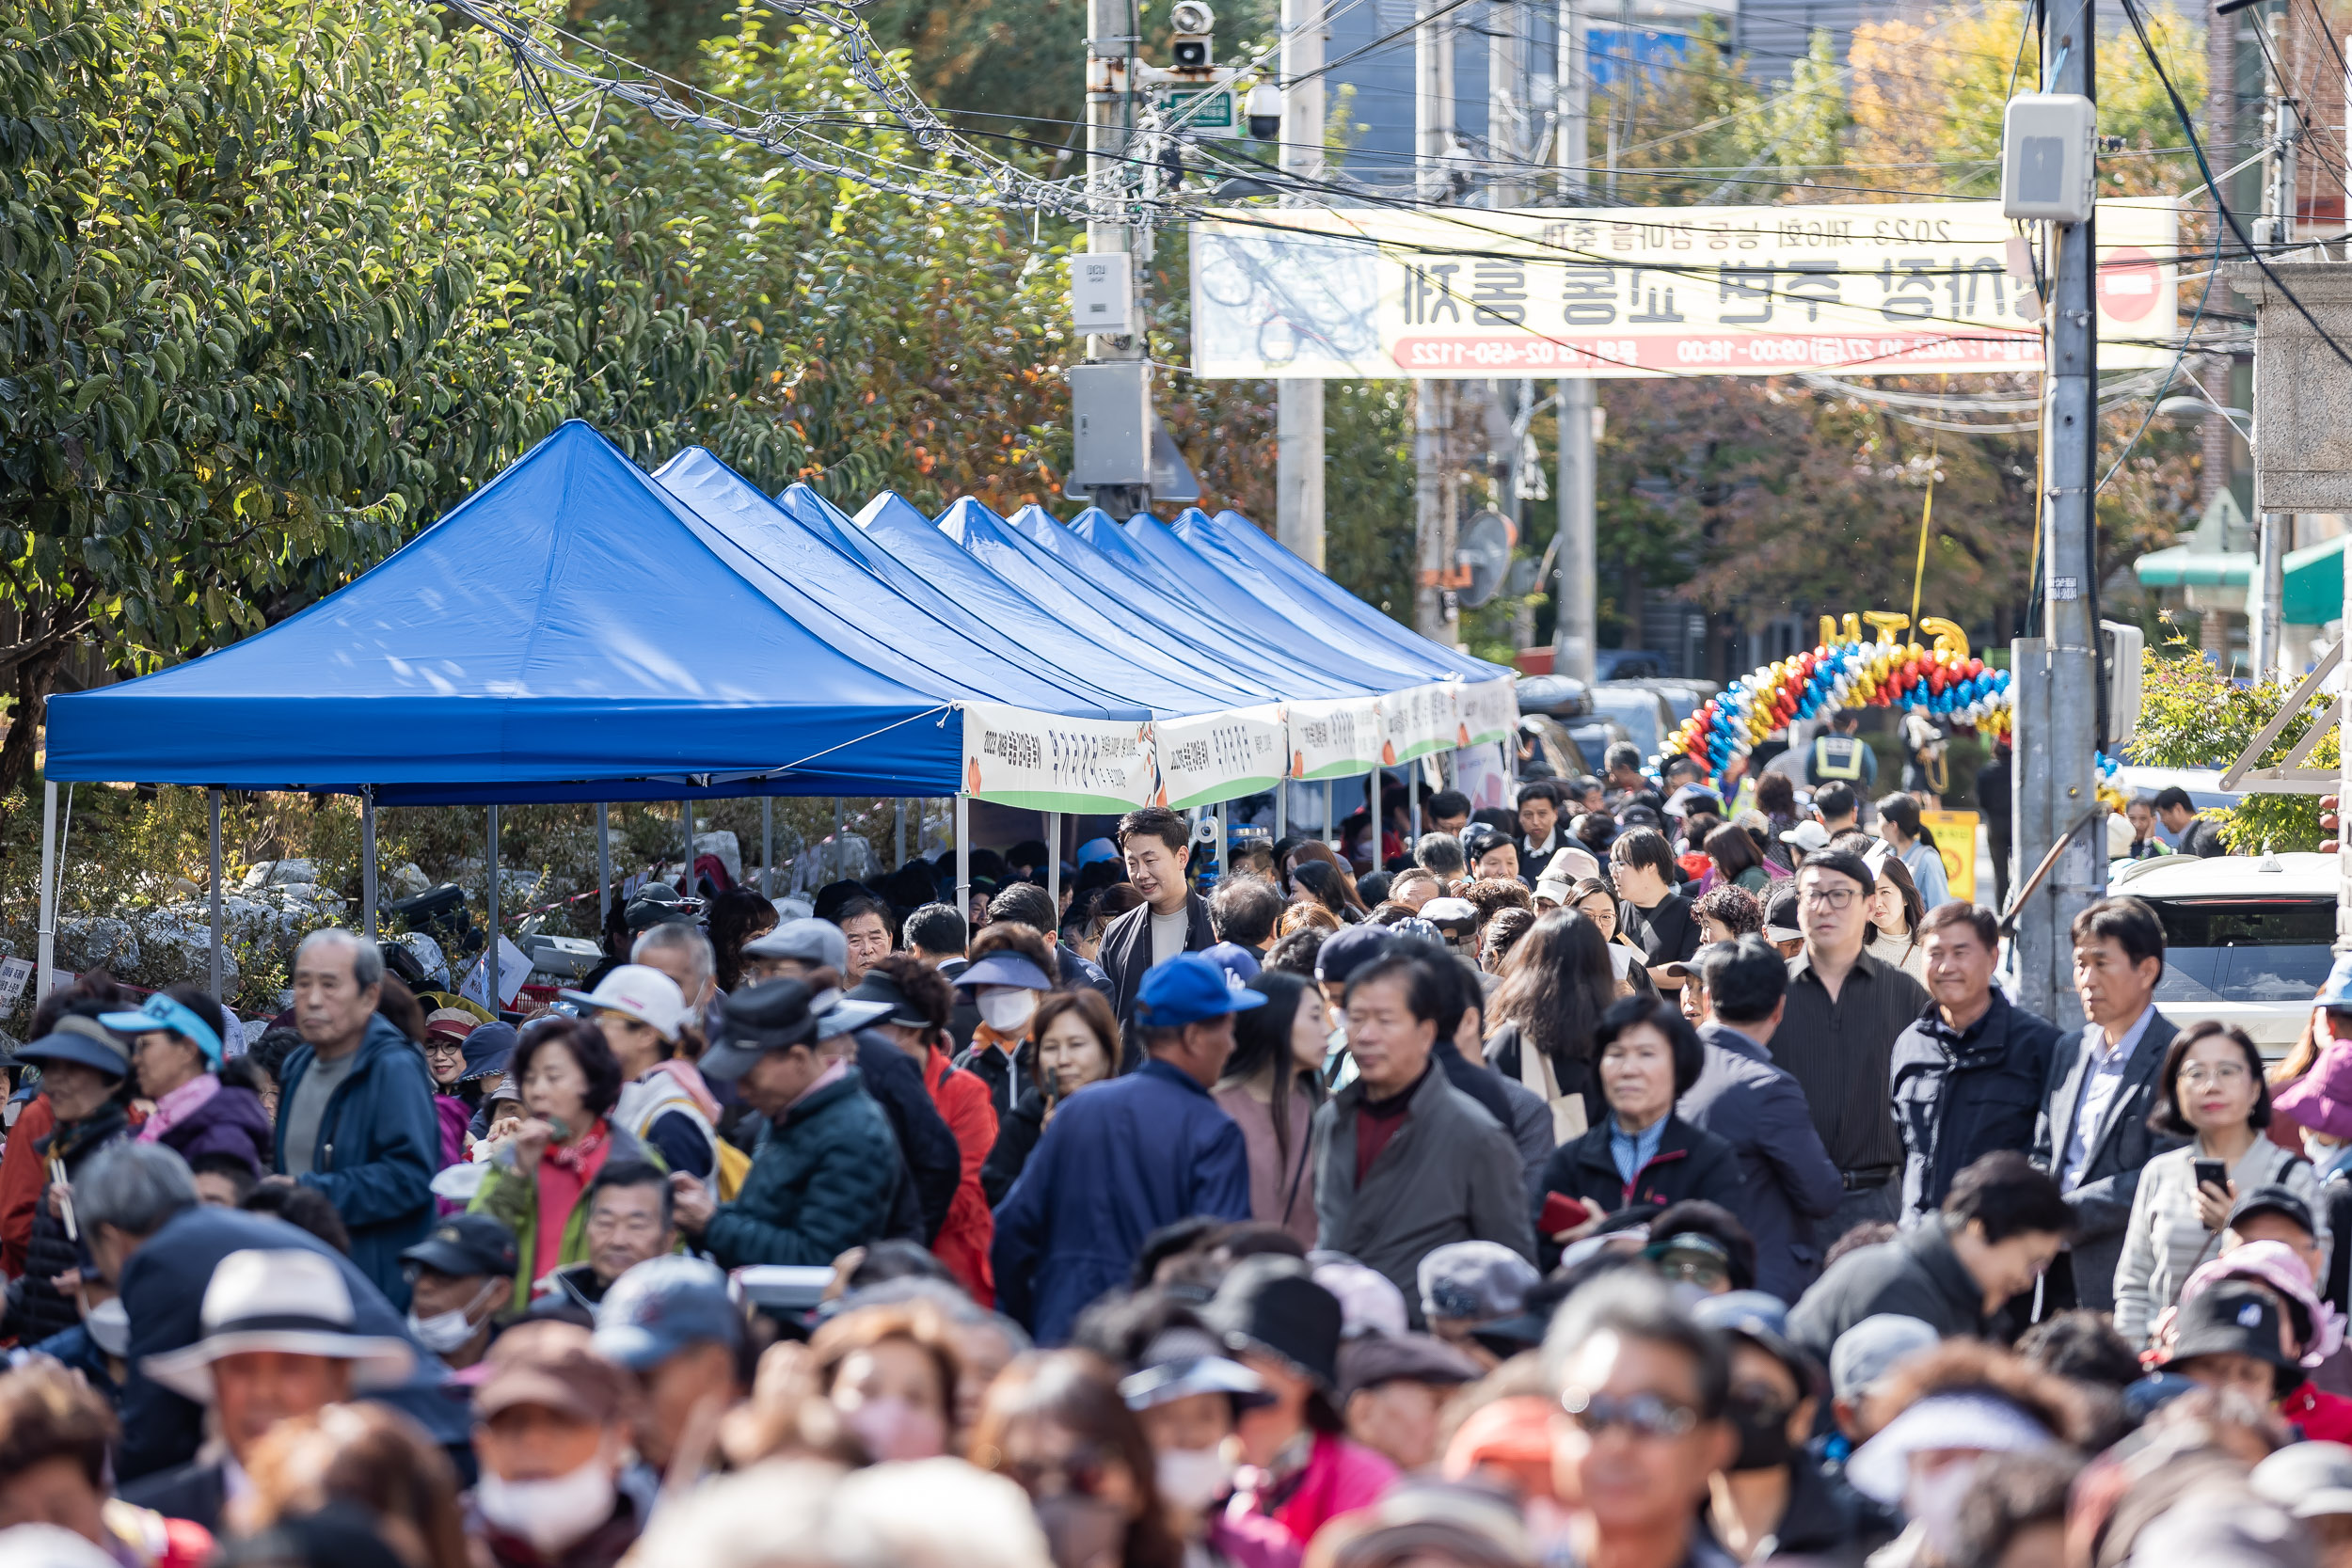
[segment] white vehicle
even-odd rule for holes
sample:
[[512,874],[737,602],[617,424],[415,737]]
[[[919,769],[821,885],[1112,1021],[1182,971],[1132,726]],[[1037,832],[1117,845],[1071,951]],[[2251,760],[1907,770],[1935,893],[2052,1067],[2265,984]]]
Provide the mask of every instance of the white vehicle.
[[2312,1002],[2329,972],[2341,871],[2336,856],[2288,851],[2255,857],[2163,856],[2111,864],[2109,893],[2141,897],[2155,909],[2164,925],[2167,942],[2165,973],[2153,995],[2157,1006],[2177,1026],[2212,1019],[2242,1027],[2270,1057],[2283,1054],[2296,1044],[2312,1013]]

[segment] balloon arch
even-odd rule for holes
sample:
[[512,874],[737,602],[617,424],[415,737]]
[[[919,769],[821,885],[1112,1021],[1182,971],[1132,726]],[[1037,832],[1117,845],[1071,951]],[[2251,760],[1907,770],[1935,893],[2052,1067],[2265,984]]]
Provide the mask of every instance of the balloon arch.
[[1791,722],[1867,705],[1922,712],[1953,727],[1998,735],[2010,731],[2012,716],[2010,672],[1989,667],[1972,654],[1963,629],[1947,619],[1926,616],[1917,626],[1932,642],[1898,641],[1911,617],[1895,612],[1845,615],[1842,627],[1829,614],[1820,617],[1820,643],[1815,649],[1769,664],[1734,682],[1686,720],[1669,738],[1656,764],[1680,754],[1693,758],[1720,786],[1731,763]]

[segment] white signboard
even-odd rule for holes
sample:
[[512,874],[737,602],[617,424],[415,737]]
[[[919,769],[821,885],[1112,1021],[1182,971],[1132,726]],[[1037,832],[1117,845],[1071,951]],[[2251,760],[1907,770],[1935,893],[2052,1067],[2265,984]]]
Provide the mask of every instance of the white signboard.
[[1160,720],[1152,726],[1167,806],[1181,810],[1270,790],[1289,768],[1288,729],[1279,704],[1200,716]]
[[1292,754],[1291,777],[1301,780],[1318,780],[1361,775],[1371,770],[1379,760],[1380,728],[1377,699],[1367,697],[1290,702],[1284,707]]
[[[1191,226],[1194,372],[1205,377],[1598,378],[1833,372],[1844,375],[2037,370],[2043,361],[2031,278],[2010,271],[2008,247],[2015,228],[1992,201],[1747,207],[1526,210],[1260,209]],[[2169,198],[2101,200],[2095,230],[2101,369],[2169,364],[2178,324],[2177,210]]]
[[488,1010],[511,1007],[529,975],[532,966],[531,958],[501,934],[498,939],[500,1001],[496,1008],[489,1001],[485,959],[477,959],[459,988],[459,995]]
[[1456,746],[1459,727],[1455,700],[1456,683],[1430,683],[1386,695],[1379,700],[1382,729],[1381,764],[1391,766]]
[[13,1006],[37,971],[37,965],[33,960],[12,957],[0,960],[0,1010]]
[[1459,721],[1456,744],[1465,747],[1513,737],[1518,720],[1515,679],[1507,677],[1460,685],[1455,691]]
[[1151,724],[1069,719],[998,705],[961,703],[964,792],[976,799],[1029,810],[1111,814],[1160,802],[1165,795],[1154,756]]

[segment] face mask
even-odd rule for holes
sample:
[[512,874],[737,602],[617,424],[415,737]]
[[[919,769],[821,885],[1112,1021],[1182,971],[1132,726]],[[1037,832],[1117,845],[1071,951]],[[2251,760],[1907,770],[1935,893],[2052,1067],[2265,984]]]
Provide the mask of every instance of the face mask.
[[1202,1512],[1230,1489],[1232,1470],[1218,1448],[1204,1449],[1170,1449],[1160,1452],[1155,1459],[1155,1473],[1159,1493],[1170,1505],[1189,1513]]
[[1040,1528],[1046,1538],[1055,1568],[1114,1568],[1120,1561],[1127,1523],[1120,1512],[1108,1503],[1078,1493],[1067,1492],[1036,1498],[1034,1508]]
[[1930,1475],[1911,1479],[1903,1498],[1903,1510],[1907,1517],[1922,1526],[1928,1544],[1937,1557],[1947,1555],[1955,1532],[1958,1513],[1972,1484],[1979,1462],[1973,1459],[1952,1461]]
[[103,1354],[116,1358],[127,1354],[129,1326],[126,1307],[119,1297],[112,1297],[88,1309],[84,1321],[84,1325],[90,1338]]
[[469,1306],[445,1311],[429,1318],[420,1318],[412,1307],[406,1317],[407,1331],[436,1355],[445,1355],[460,1348],[475,1334],[477,1326],[469,1317],[472,1307],[480,1305],[484,1295],[501,1283],[494,1280],[485,1287]]
[[1007,988],[1002,990],[981,992],[977,999],[977,1007],[983,1021],[999,1034],[1012,1035],[1026,1027],[1036,1009],[1036,993],[1025,988]]
[[938,1457],[944,1452],[945,1433],[941,1418],[901,1399],[888,1398],[866,1402],[846,1415],[846,1422],[870,1455],[878,1462],[907,1461]]
[[1730,1467],[1736,1473],[1781,1468],[1788,1464],[1794,1451],[1788,1435],[1788,1410],[1775,1406],[1763,1406],[1734,1395],[1727,1406],[1726,1415],[1740,1436],[1739,1453]]
[[485,1471],[476,1485],[475,1499],[485,1520],[500,1530],[526,1541],[544,1556],[550,1556],[589,1534],[611,1518],[615,1500],[614,1478],[601,1459],[593,1459],[577,1470],[556,1479],[509,1482]]

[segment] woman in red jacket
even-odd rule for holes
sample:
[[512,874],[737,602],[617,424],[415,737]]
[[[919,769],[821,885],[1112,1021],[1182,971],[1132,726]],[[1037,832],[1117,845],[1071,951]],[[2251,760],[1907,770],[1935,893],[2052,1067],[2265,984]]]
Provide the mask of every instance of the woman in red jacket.
[[956,1001],[953,985],[931,967],[906,954],[893,954],[875,960],[850,997],[890,1005],[893,1011],[875,1024],[916,1063],[937,1108],[956,1139],[961,1158],[961,1180],[931,1250],[981,1307],[993,1306],[993,1285],[989,1255],[993,1239],[993,1217],[981,1188],[980,1170],[996,1139],[997,1118],[985,1084],[976,1075],[950,1064],[948,1022]]

